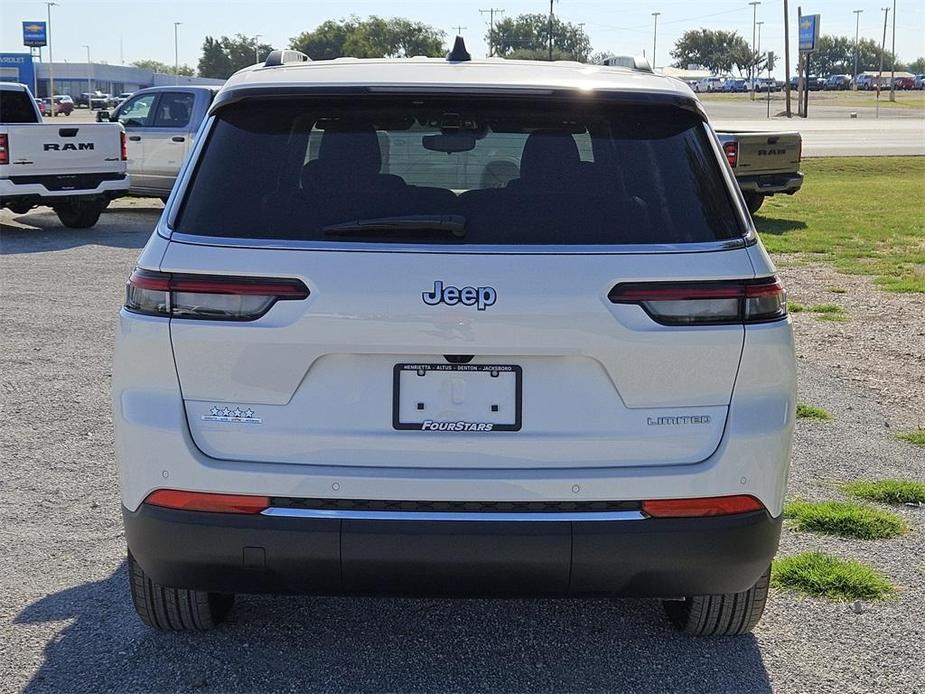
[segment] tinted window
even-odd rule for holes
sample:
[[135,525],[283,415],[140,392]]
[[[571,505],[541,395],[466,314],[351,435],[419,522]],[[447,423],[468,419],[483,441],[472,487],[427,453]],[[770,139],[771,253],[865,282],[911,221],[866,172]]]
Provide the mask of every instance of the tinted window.
[[[716,156],[698,116],[670,107],[635,108],[590,102],[487,100],[428,98],[400,101],[355,98],[351,100],[248,102],[226,108],[216,123],[192,179],[176,226],[179,232],[214,236],[314,240],[495,244],[582,244],[695,243],[742,235]],[[343,224],[386,219],[392,228],[343,230]],[[438,221],[451,220],[454,233]]]
[[23,91],[4,90],[0,90],[0,122],[9,124],[26,123],[34,123],[38,122],[36,112],[29,95]]
[[149,123],[150,112],[157,97],[157,93],[150,93],[136,97],[127,102],[124,107],[119,110],[118,120],[126,127],[146,127]]
[[154,127],[162,127],[181,128],[189,124],[194,98],[193,94],[187,93],[168,93],[162,94],[157,106],[154,123]]

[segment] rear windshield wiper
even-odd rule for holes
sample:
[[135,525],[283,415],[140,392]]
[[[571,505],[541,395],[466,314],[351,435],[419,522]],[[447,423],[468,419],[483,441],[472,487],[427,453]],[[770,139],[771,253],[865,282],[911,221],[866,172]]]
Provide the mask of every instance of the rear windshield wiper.
[[322,230],[325,235],[338,236],[380,236],[393,235],[397,236],[422,235],[433,233],[448,233],[457,238],[464,238],[466,231],[465,226],[466,220],[464,216],[458,215],[408,215],[403,216],[360,219],[326,226]]

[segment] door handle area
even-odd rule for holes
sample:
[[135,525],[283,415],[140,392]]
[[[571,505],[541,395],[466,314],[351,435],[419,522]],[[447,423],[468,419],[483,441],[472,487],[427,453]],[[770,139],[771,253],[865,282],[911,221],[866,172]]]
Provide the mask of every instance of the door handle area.
[[133,135],[128,138],[131,141],[141,141],[142,138],[141,137],[136,135]]
[[185,137],[181,136],[175,136],[170,139],[174,142],[176,142],[181,143],[185,141]]

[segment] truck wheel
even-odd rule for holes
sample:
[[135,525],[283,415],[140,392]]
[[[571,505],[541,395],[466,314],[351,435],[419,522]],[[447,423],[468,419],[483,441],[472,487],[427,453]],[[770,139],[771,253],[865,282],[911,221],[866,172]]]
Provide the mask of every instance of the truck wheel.
[[106,204],[98,201],[87,202],[81,201],[60,204],[54,208],[59,219],[64,226],[71,228],[90,228],[96,224]]
[[764,195],[753,193],[745,193],[744,197],[748,211],[753,215],[762,207],[765,197]]
[[31,210],[33,206],[25,203],[13,203],[6,206],[15,214],[21,215],[25,214]]
[[753,586],[745,591],[737,593],[688,597],[682,601],[663,601],[663,606],[671,622],[680,630],[690,635],[705,636],[721,636],[740,635],[750,632],[760,619],[764,610],[767,598],[770,572],[770,566]]
[[163,631],[206,631],[214,628],[225,619],[234,602],[234,595],[167,587],[156,583],[147,575],[129,552],[128,557],[128,566],[130,587],[134,608],[141,619],[147,626]]

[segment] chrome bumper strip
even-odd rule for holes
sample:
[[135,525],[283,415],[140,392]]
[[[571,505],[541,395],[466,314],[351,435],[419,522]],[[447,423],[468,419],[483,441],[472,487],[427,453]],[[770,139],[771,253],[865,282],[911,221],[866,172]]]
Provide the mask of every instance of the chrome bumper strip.
[[639,511],[580,512],[573,513],[565,512],[543,513],[517,512],[513,513],[477,512],[384,511],[311,509],[271,507],[261,511],[261,515],[276,517],[326,519],[409,521],[520,522],[564,522],[625,521],[642,520],[647,517]]

